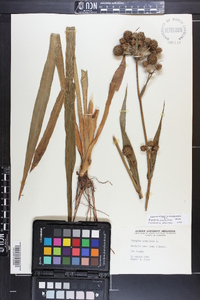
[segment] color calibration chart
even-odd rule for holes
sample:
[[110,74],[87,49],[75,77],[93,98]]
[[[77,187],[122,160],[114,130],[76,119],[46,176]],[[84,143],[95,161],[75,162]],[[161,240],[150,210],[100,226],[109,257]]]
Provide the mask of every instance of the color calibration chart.
[[32,278],[32,300],[49,299],[82,299],[89,300],[95,299],[104,300],[108,299],[109,291],[110,248],[110,224],[106,222],[85,222],[69,223],[61,221],[55,222],[56,221],[36,220],[33,225],[33,235]]
[[79,229],[63,229],[55,228],[53,231],[53,237],[49,236],[48,235],[44,237],[43,260],[43,265],[59,265],[84,266],[98,266],[100,262],[99,253],[99,230]]

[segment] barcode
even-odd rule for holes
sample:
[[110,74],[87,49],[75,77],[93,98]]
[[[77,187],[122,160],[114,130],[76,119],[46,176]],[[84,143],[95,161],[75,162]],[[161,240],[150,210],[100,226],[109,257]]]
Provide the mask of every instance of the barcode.
[[21,242],[15,242],[13,246],[13,269],[16,271],[14,272],[18,271],[21,271]]

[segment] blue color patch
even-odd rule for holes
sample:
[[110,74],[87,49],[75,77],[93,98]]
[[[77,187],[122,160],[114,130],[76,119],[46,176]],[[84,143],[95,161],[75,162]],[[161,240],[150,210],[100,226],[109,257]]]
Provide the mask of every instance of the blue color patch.
[[80,263],[80,258],[78,257],[72,257],[72,265],[79,265]]
[[51,246],[52,244],[52,238],[49,238],[45,237],[44,240],[44,246]]
[[89,248],[82,248],[81,255],[82,253],[82,256],[88,257],[89,255]]
[[99,239],[92,239],[91,242],[91,247],[97,247],[95,248],[99,247]]

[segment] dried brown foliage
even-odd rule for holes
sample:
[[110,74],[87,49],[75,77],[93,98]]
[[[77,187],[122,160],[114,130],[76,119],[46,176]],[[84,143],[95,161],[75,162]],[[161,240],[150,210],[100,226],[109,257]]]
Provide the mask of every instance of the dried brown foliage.
[[[97,119],[99,114],[99,110],[94,110],[92,100],[88,101],[88,75],[86,71],[81,70],[81,76],[82,100],[80,89],[75,53],[76,40],[75,39],[75,27],[66,27],[66,51],[65,68],[64,64],[59,34],[51,34],[49,50],[43,72],[37,97],[35,102],[29,134],[22,180],[19,195],[20,199],[29,170],[33,170],[39,162],[45,152],[55,127],[60,111],[64,103],[65,117],[66,145],[65,148],[65,161],[67,185],[68,217],[69,222],[75,219],[83,194],[88,202],[87,218],[97,220],[97,214],[95,205],[94,188],[93,182],[88,176],[88,170],[91,163],[91,159],[92,151],[102,131],[108,116],[110,107],[114,94],[120,87],[126,67],[125,57],[124,55],[120,65],[115,72],[110,84],[107,100],[101,122],[97,129]],[[55,67],[57,67],[61,89],[58,96],[52,111],[45,131],[39,143],[38,141],[41,131],[43,121],[50,94],[54,73]],[[81,157],[81,164],[79,169],[76,195],[75,202],[74,216],[72,216],[72,178],[76,157],[75,145]],[[76,119],[75,98],[77,99],[77,105],[78,123]]]
[[[141,151],[146,151],[147,163],[147,178],[148,182],[146,196],[145,206],[145,210],[147,210],[150,192],[151,181],[153,176],[157,154],[159,147],[159,139],[161,130],[162,120],[164,112],[164,105],[162,116],[158,128],[154,137],[153,141],[148,141],[147,133],[144,115],[142,98],[146,90],[148,84],[153,75],[158,71],[162,69],[162,65],[158,61],[158,57],[162,50],[158,45],[158,42],[154,39],[149,38],[145,36],[144,32],[132,32],[128,30],[124,32],[123,37],[119,39],[120,44],[114,47],[113,51],[114,55],[118,56],[123,55],[128,55],[132,56],[135,61],[136,69],[136,86],[137,94],[139,102],[142,125],[144,135],[145,145],[141,146]],[[123,144],[123,148],[122,153],[119,147],[117,147],[124,164],[130,176],[130,171],[135,181],[134,185],[140,197],[141,189],[139,183],[139,177],[137,167],[137,161],[134,153],[133,148],[127,135],[125,131],[126,102],[127,90],[125,97],[122,107],[122,111],[120,114],[120,124],[122,135]],[[145,68],[147,75],[146,81],[141,90],[140,88],[139,77],[139,66],[140,62],[143,68]],[[125,156],[129,164],[129,168],[127,169],[127,166],[124,161],[123,155]]]

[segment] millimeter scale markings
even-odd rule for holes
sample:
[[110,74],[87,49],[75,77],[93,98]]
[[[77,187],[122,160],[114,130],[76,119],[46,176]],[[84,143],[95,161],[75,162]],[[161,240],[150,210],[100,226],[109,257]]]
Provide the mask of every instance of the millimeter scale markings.
[[0,169],[0,256],[4,256],[8,255],[9,246],[9,242],[10,212],[10,167],[5,166],[1,166]]
[[75,1],[75,5],[74,10],[75,14],[125,14],[142,15],[146,14],[147,15],[164,14],[165,12],[165,2],[163,1],[131,1],[113,2],[87,1]]

